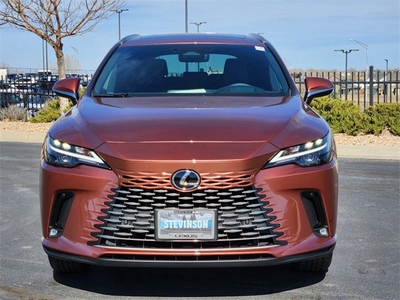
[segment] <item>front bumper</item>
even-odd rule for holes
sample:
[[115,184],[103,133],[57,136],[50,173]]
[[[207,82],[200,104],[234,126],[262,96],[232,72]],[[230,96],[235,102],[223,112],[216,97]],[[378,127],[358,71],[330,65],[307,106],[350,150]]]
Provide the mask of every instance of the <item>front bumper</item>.
[[132,256],[109,256],[94,258],[79,256],[57,251],[50,248],[44,247],[44,250],[47,255],[58,259],[99,266],[112,267],[168,268],[190,268],[194,267],[199,268],[228,267],[248,267],[271,266],[294,263],[307,260],[311,260],[325,257],[333,253],[335,246],[335,244],[330,247],[313,252],[278,258],[268,255],[260,255],[249,257],[229,256],[221,256],[220,259],[209,259],[206,257],[196,257],[196,259],[191,258],[187,260],[179,259],[170,259],[162,258],[153,260]]
[[[205,247],[188,243],[183,247],[178,244],[160,247],[151,241],[140,246],[114,244],[109,241],[105,245],[99,242],[99,236],[104,225],[104,220],[110,212],[110,205],[115,197],[114,191],[121,187],[121,179],[113,171],[84,166],[69,169],[53,167],[42,162],[41,175],[41,205],[43,238],[42,242],[47,255],[57,258],[91,264],[109,266],[162,266],[166,267],[205,266],[241,266],[274,265],[318,258],[328,255],[333,251],[336,241],[336,224],[338,189],[337,181],[337,163],[335,158],[328,164],[316,167],[302,168],[292,164],[260,171],[247,177],[252,181],[252,186],[257,190],[266,216],[270,219],[269,224],[274,228],[271,232],[274,236],[268,245],[254,243],[229,246],[229,242],[217,247]],[[63,206],[56,203],[60,194],[74,195]],[[319,236],[315,230],[320,225],[326,230],[327,236]],[[49,237],[50,229],[59,226],[59,235]],[[308,195],[314,193],[318,196],[315,201],[307,202]]]

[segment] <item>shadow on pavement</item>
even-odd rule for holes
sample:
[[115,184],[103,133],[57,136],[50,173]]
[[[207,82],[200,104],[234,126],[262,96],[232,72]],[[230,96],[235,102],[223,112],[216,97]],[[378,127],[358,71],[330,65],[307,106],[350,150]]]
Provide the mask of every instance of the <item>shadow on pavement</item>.
[[212,268],[208,269],[200,268],[168,269],[151,268],[147,269],[129,268],[112,268],[92,267],[89,272],[77,274],[62,274],[54,273],[54,279],[59,283],[67,286],[100,294],[118,296],[126,296],[193,297],[232,296],[260,295],[272,294],[316,284],[325,278],[325,273],[301,273],[293,270],[289,264],[284,266],[251,268]]

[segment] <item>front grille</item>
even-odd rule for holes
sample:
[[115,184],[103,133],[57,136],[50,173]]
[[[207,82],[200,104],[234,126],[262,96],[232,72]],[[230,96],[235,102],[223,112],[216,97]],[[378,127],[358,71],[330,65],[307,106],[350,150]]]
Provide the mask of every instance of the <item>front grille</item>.
[[[98,219],[103,223],[95,227],[101,231],[93,234],[98,240],[90,243],[92,245],[106,247],[116,247],[150,249],[199,249],[222,248],[255,247],[273,247],[284,244],[276,239],[281,233],[276,230],[280,225],[270,223],[274,218],[272,209],[268,208],[269,202],[265,200],[258,190],[251,186],[222,189],[210,189],[198,190],[191,193],[165,189],[150,189],[123,187],[113,190],[114,194],[109,196],[112,201],[105,204],[110,207],[103,212],[107,215]],[[188,241],[159,241],[155,239],[154,226],[154,210],[166,208],[175,208],[186,209],[201,208],[216,209],[218,213],[218,238],[213,241],[192,242]]]
[[[252,176],[257,170],[256,168],[247,170],[235,172],[216,172],[212,174],[206,173],[200,173],[202,182],[202,186],[213,189],[227,189],[231,187],[244,187],[249,186],[252,182]],[[172,173],[164,172],[162,174],[155,172],[154,173],[148,172],[128,172],[120,169],[116,169],[116,172],[121,175],[122,186],[129,187],[148,189],[152,190],[163,189],[167,186],[170,186],[170,182]]]
[[129,262],[132,261],[138,261],[161,262],[169,262],[173,261],[180,262],[201,262],[218,261],[222,262],[227,261],[246,261],[269,260],[267,259],[273,260],[274,256],[266,254],[249,254],[235,255],[227,254],[229,255],[196,256],[189,256],[183,255],[175,256],[143,255],[139,255],[117,254],[119,255],[111,254],[107,254],[99,257],[103,260],[111,260],[109,261],[117,260]]

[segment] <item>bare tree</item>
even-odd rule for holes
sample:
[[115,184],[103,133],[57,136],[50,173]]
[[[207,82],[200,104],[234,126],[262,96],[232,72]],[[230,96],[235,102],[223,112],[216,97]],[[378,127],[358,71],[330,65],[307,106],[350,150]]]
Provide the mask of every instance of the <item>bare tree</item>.
[[[109,17],[125,4],[125,0],[24,0],[2,0],[0,3],[0,26],[8,26],[31,32],[35,34],[50,45],[54,49],[60,78],[65,78],[65,65],[62,39],[69,36],[82,35],[93,30],[100,21]],[[61,111],[68,105],[67,101],[62,99],[61,104]]]
[[75,57],[67,54],[66,56],[65,54],[65,67],[67,72],[72,73],[77,73],[80,68],[80,64],[78,59]]

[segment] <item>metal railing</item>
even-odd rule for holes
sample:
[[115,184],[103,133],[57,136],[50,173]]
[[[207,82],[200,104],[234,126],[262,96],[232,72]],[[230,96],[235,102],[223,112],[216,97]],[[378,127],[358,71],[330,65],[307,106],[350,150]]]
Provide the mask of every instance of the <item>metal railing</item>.
[[[45,102],[55,98],[55,94],[52,90],[53,85],[58,79],[58,75],[49,75],[41,76],[37,73],[25,73],[25,75],[14,74],[11,76],[0,76],[0,109],[12,105],[26,108],[29,116],[34,116],[37,112],[37,111],[45,106]],[[86,86],[91,79],[91,75],[86,75],[70,74],[69,76],[79,77],[82,86]]]
[[307,77],[321,77],[330,80],[334,86],[334,90],[330,97],[341,99],[345,101],[350,101],[362,108],[381,103],[400,103],[400,71],[389,71],[387,72],[375,71],[371,65],[368,72],[352,72],[347,74],[340,72],[326,72],[292,73],[292,75],[298,88],[303,95],[305,91],[304,79]]
[[[320,77],[328,79],[334,84],[334,90],[330,97],[339,98],[345,101],[351,101],[356,105],[364,109],[379,103],[400,103],[400,71],[387,71],[389,72],[375,71],[371,65],[368,72],[352,72],[347,74],[342,72],[317,72],[291,73],[300,93],[304,94],[305,90],[304,78],[309,77]],[[20,77],[12,79],[0,77],[0,103],[2,108],[20,99],[28,105],[29,99],[48,99],[54,96],[51,89],[57,78],[47,77],[45,80],[36,78],[33,82],[23,82]],[[90,75],[80,75],[82,85],[86,85],[89,81],[91,77]]]
[[10,105],[21,107],[26,109],[30,117],[36,115],[37,111],[45,106],[45,102],[55,97],[52,87],[55,82],[55,80],[31,78],[25,77],[14,78],[0,77],[0,108],[4,108]]

